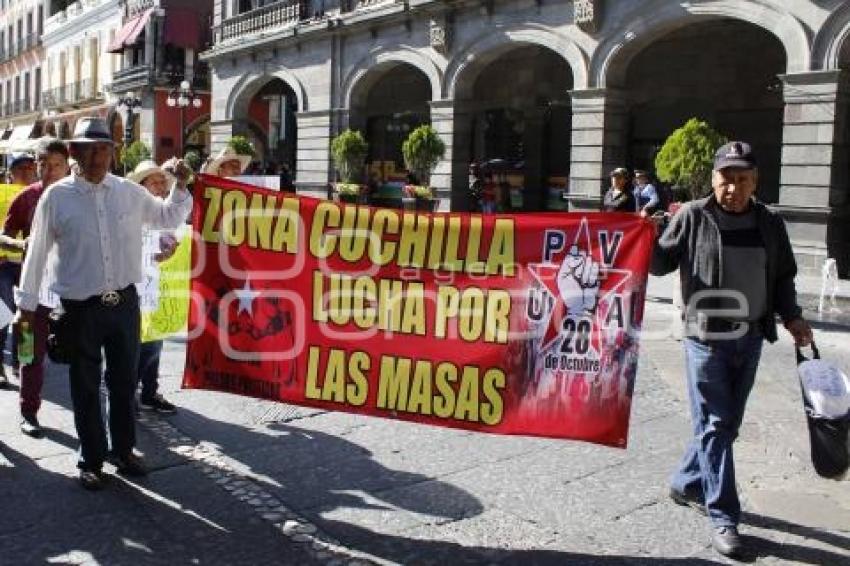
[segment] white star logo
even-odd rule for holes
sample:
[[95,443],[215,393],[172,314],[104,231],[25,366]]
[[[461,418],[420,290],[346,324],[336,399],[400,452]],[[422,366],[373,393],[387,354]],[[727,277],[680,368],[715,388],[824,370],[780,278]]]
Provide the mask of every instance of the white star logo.
[[251,315],[253,315],[253,301],[260,293],[251,288],[249,280],[246,279],[243,288],[234,290],[239,302],[237,315],[246,312]]

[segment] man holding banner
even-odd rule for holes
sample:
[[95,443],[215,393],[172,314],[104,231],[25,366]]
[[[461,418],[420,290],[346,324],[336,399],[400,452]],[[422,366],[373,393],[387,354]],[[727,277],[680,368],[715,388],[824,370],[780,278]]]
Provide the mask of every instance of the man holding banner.
[[[181,161],[175,169],[177,184],[165,201],[150,195],[142,186],[109,174],[114,146],[107,123],[97,118],[82,118],[78,121],[69,149],[80,166],[80,175],[71,175],[47,189],[38,205],[33,224],[33,232],[16,297],[23,321],[33,323],[48,253],[55,252],[58,259],[51,290],[59,296],[66,312],[71,359],[69,373],[76,429],[80,441],[79,476],[83,488],[94,490],[103,488],[102,464],[108,457],[120,474],[145,476],[146,470],[140,458],[133,453],[135,438],[133,396],[137,378],[140,324],[139,302],[135,284],[141,280],[143,226],[177,229],[191,210],[192,199],[185,187],[191,171]],[[107,446],[100,405],[102,350],[106,358],[111,446]]]
[[[45,189],[68,175],[68,150],[64,143],[57,139],[49,139],[41,145],[37,154],[37,168],[40,181],[29,186],[12,201],[4,223],[3,233],[0,237],[0,245],[5,249],[26,252],[31,232],[33,219],[37,205]],[[44,372],[43,364],[48,330],[48,316],[53,305],[45,305],[41,300],[35,311],[34,323],[31,327],[34,343],[34,357],[30,363],[22,363],[20,371],[20,390],[21,430],[26,434],[37,438],[43,435],[37,415],[40,406]]]
[[652,273],[660,276],[679,269],[685,310],[687,379],[694,435],[678,471],[673,475],[670,496],[678,504],[691,506],[708,515],[713,526],[712,545],[723,555],[732,556],[740,554],[743,545],[737,531],[741,510],[736,489],[732,447],[743,418],[745,406],[756,375],[763,341],[777,341],[775,315],[779,315],[799,347],[812,342],[812,332],[797,303],[794,279],[797,268],[783,219],[753,198],[757,187],[756,158],[749,144],[736,141],[724,145],[716,151],[712,176],[713,195],[684,205],[659,237],[653,258]]

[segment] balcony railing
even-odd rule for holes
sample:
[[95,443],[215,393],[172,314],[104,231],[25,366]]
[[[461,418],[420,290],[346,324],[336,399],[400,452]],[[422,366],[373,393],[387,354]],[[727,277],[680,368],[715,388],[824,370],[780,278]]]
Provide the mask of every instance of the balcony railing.
[[0,107],[0,111],[2,111],[3,116],[10,116],[32,112],[38,109],[38,101],[35,101],[35,106],[32,101],[28,99],[24,99],[4,104]]
[[226,41],[249,34],[268,31],[294,24],[307,16],[307,3],[300,0],[284,0],[226,19],[219,27],[216,34],[218,41]]
[[84,80],[51,89],[42,93],[42,103],[45,108],[54,108],[66,105],[75,104],[98,98],[98,92],[96,91],[94,82],[90,79],[84,79]]

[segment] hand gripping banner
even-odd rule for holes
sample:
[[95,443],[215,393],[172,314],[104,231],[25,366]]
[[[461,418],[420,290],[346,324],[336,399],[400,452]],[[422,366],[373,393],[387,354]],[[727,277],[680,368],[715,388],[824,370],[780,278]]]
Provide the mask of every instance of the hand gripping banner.
[[569,213],[481,215],[456,213],[430,214],[355,206],[279,193],[201,174],[195,184],[192,298],[184,387],[224,391],[314,407],[501,434],[517,434],[576,439],[623,447],[626,443],[653,230],[650,223],[630,214]]

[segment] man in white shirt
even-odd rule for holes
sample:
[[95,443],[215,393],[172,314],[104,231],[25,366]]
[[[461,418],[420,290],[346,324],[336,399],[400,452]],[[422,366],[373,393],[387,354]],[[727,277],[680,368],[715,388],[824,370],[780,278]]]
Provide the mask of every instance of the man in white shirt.
[[[45,191],[36,208],[31,237],[16,298],[21,320],[32,322],[48,257],[54,262],[54,280],[49,288],[60,297],[68,319],[71,357],[69,373],[76,429],[80,443],[80,481],[86,490],[103,488],[102,464],[107,459],[124,475],[144,475],[146,470],[140,458],[134,454],[135,430],[133,399],[139,352],[140,312],[135,285],[141,278],[143,227],[174,229],[180,225],[191,210],[192,199],[185,186],[191,171],[181,162],[177,167],[175,188],[166,200],[153,197],[140,185],[109,174],[114,146],[106,122],[96,118],[84,118],[78,121],[73,138],[69,143],[71,154],[79,164],[80,172],[60,180]],[[101,416],[100,397],[102,350],[106,357],[110,441],[109,448]]]

